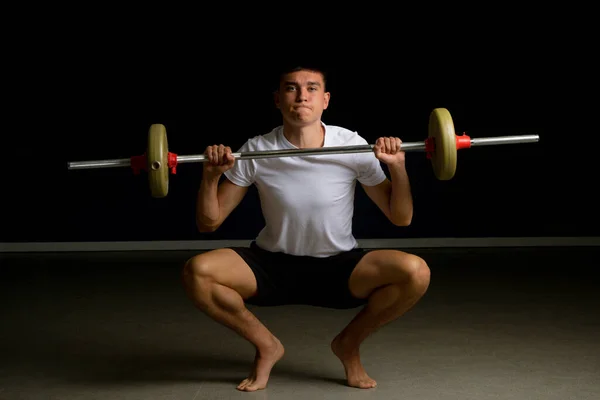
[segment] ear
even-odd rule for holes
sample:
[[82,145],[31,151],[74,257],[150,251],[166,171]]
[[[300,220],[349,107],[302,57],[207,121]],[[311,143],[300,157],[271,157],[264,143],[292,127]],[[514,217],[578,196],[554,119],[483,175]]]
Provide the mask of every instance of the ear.
[[327,109],[330,99],[330,92],[325,92],[324,95],[324,105],[323,109]]
[[280,108],[280,98],[278,90],[273,92],[273,97],[276,108]]

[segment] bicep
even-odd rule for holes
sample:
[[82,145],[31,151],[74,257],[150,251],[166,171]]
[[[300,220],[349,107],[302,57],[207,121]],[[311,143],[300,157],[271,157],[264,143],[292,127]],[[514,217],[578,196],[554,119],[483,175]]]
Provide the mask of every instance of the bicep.
[[368,186],[362,183],[362,186],[365,191],[367,195],[377,206],[384,214],[389,220],[391,218],[390,201],[391,194],[392,188],[391,181],[386,178],[382,182],[378,184],[373,186]]
[[248,187],[235,184],[226,177],[219,186],[217,196],[218,196],[220,211],[220,223],[227,218],[232,211],[238,206],[248,191]]

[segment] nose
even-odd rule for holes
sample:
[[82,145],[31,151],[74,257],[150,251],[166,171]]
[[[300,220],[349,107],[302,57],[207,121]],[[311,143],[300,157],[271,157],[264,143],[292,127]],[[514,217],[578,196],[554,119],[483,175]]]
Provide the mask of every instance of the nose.
[[303,102],[307,100],[308,96],[308,90],[305,88],[301,88],[297,91],[297,95],[296,100],[300,102]]

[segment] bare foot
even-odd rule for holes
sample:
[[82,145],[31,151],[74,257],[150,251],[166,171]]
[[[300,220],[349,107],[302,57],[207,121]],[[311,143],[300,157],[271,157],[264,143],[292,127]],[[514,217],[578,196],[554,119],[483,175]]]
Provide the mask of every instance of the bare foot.
[[376,381],[369,377],[361,363],[358,348],[349,346],[345,344],[339,335],[332,341],[331,346],[332,350],[342,363],[344,367],[348,384],[349,386],[364,389],[373,388],[377,385]]
[[266,388],[270,373],[272,368],[277,361],[283,357],[284,353],[284,348],[280,341],[277,338],[273,337],[273,344],[268,348],[257,350],[252,370],[248,378],[244,380],[238,385],[237,389],[241,391],[255,391]]

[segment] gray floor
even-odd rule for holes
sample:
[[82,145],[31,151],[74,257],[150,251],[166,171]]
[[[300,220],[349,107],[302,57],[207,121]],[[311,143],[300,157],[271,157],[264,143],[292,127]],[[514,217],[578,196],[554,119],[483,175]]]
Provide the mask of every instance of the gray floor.
[[184,252],[62,253],[2,254],[0,273],[0,399],[188,399],[358,399],[596,399],[600,398],[600,309],[599,248],[500,248],[492,249],[419,249],[414,251],[427,259],[433,272],[429,292],[412,311],[370,337],[362,347],[362,359],[369,374],[379,382],[376,389],[362,390],[345,386],[342,366],[329,350],[329,342],[359,309],[343,311],[297,306],[251,309],[286,345],[286,356],[275,366],[267,390],[251,393],[238,392],[235,388],[249,370],[254,353],[250,345],[225,328],[208,319],[191,306],[180,285],[180,263],[192,254]]

